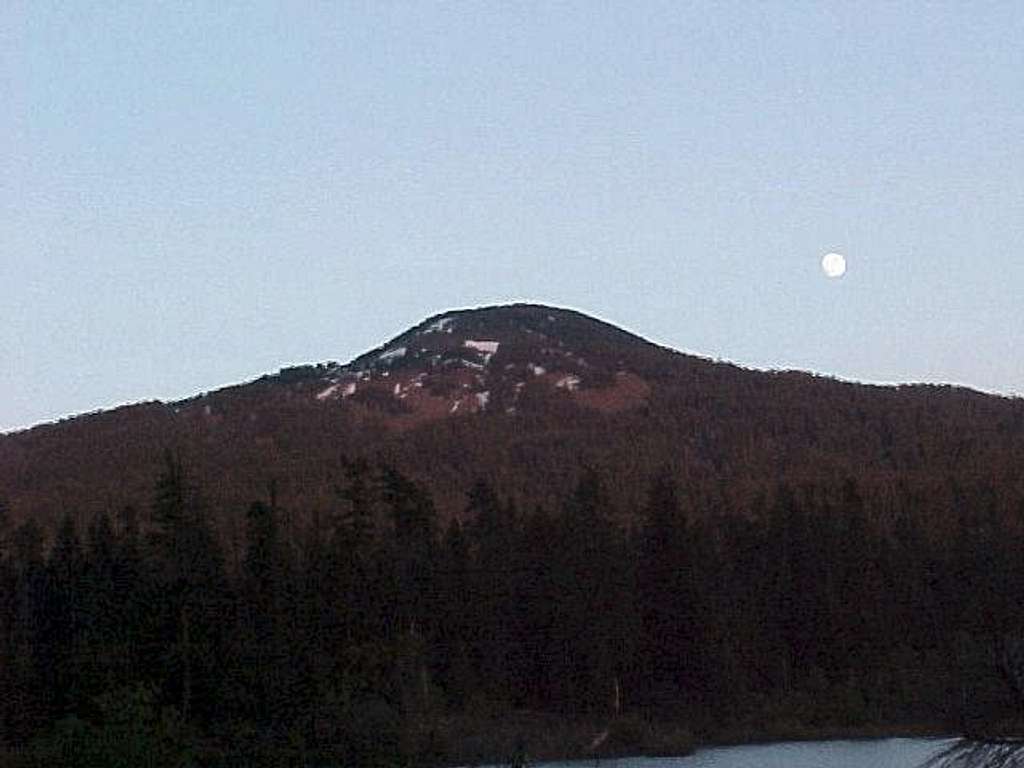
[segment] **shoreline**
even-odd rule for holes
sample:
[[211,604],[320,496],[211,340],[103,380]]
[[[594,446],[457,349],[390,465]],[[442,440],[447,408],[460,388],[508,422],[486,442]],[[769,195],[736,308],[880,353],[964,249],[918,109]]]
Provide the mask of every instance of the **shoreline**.
[[718,747],[747,746],[814,741],[865,741],[904,738],[909,739],[956,739],[958,735],[946,727],[935,724],[910,724],[897,726],[882,725],[872,726],[800,728],[790,731],[782,729],[749,737],[736,733],[736,729],[731,729],[718,736],[699,743],[696,749],[706,749]]
[[[868,741],[895,739],[951,739],[957,736],[939,724],[916,723],[888,725],[809,727],[791,723],[735,728],[694,734],[675,720],[646,719],[634,713],[611,719],[594,716],[572,717],[530,710],[512,712],[449,716],[422,721],[402,738],[415,765],[451,768],[533,766],[553,762],[592,762],[600,760],[685,757],[699,751],[721,748],[807,742]],[[316,756],[313,752],[266,745],[266,751],[257,749],[244,755],[250,765],[332,765],[329,751]],[[37,745],[0,749],[0,765],[24,768],[46,765],[55,754]],[[203,765],[236,765],[240,755],[229,744],[197,746],[193,755]]]
[[[893,739],[952,739],[958,736],[947,727],[937,723],[908,723],[896,725],[839,726],[813,727],[790,724],[769,725],[758,728],[727,728],[717,732],[694,734],[678,723],[655,720],[648,721],[636,716],[626,715],[601,727],[597,720],[562,718],[545,713],[521,711],[507,715],[475,720],[475,733],[465,740],[457,739],[444,765],[453,768],[510,765],[516,738],[526,745],[527,766],[544,763],[656,757],[684,757],[706,749],[820,741],[867,741]],[[457,738],[457,727],[445,735]],[[470,725],[463,719],[463,727]],[[457,725],[457,718],[450,725]]]

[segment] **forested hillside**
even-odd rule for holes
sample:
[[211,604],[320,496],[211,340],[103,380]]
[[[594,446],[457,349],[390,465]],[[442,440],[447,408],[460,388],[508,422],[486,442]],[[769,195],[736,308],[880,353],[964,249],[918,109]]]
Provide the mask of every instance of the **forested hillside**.
[[122,748],[169,755],[258,753],[290,759],[315,754],[365,765],[379,759],[419,765],[497,757],[525,738],[534,754],[586,754],[590,743],[607,752],[679,751],[691,740],[990,724],[1013,711],[993,650],[1024,629],[1024,402],[950,387],[873,387],[791,372],[759,372],[679,354],[575,312],[518,305],[439,314],[346,365],[309,365],[177,403],[147,403],[0,436],[0,734],[8,750],[26,749],[44,763],[102,765],[97,755]]
[[[883,522],[870,513],[853,478],[832,485],[776,486],[741,515],[660,472],[651,477],[642,510],[625,526],[608,493],[617,476],[581,468],[570,492],[551,508],[519,509],[482,480],[469,485],[463,515],[442,526],[429,492],[389,465],[349,462],[330,509],[307,521],[279,504],[273,486],[247,506],[244,550],[233,562],[214,536],[203,493],[178,459],[168,454],[147,503],[148,535],[131,509],[116,518],[101,512],[81,531],[66,517],[47,552],[34,521],[3,529],[0,631],[0,722],[7,747],[34,743],[36,754],[90,766],[128,749],[165,754],[295,759],[316,754],[354,764],[428,764],[502,755],[519,741],[535,753],[585,754],[583,738],[610,732],[602,750],[679,749],[663,735],[683,730],[703,739],[990,722],[1013,711],[992,652],[998,638],[1024,630],[1024,533],[999,516],[994,496],[964,491],[949,531],[937,534],[923,510],[907,507]],[[583,731],[553,746],[527,725],[502,732],[496,725],[525,712],[583,726]]]
[[724,509],[744,515],[778,484],[832,486],[855,479],[870,515],[887,517],[911,507],[940,527],[951,524],[960,495],[990,493],[997,513],[1009,523],[1018,519],[1024,493],[1024,401],[940,386],[879,387],[848,383],[802,373],[753,371],[673,352],[579,313],[528,304],[445,313],[426,321],[346,365],[326,364],[293,369],[177,403],[145,403],[0,436],[0,493],[14,522],[35,519],[49,536],[66,513],[84,527],[96,512],[118,513],[125,505],[144,506],[166,449],[182,455],[202,488],[221,543],[237,551],[243,539],[245,505],[273,480],[282,505],[304,519],[329,510],[347,458],[385,461],[430,490],[444,522],[464,512],[467,488],[479,476],[523,509],[557,506],[572,489],[581,466],[614,476],[606,491],[626,523],[639,513],[652,472],[665,468],[680,483]]

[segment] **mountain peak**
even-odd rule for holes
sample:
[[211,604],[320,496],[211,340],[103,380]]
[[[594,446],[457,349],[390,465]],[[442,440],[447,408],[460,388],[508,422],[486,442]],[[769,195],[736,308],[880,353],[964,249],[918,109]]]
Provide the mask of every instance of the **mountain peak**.
[[601,411],[616,411],[642,404],[649,390],[636,364],[638,356],[661,349],[614,326],[572,310],[532,304],[510,304],[438,313],[349,363],[329,370],[315,396],[320,402],[349,401],[386,412],[408,426],[447,415],[463,415],[487,411],[514,414],[538,398],[560,397]]

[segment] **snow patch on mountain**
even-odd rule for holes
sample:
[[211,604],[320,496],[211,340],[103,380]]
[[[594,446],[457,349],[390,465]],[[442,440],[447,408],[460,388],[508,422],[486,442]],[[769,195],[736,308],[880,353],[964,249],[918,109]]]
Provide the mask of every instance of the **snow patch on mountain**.
[[332,385],[323,390],[316,395],[316,399],[320,401],[325,400],[333,395],[339,388],[341,384],[332,384]]
[[499,348],[501,342],[489,340],[465,340],[463,346],[481,353],[486,364]]
[[492,341],[464,340],[464,346],[474,349],[487,354],[492,354],[496,353],[501,343],[497,341]]
[[562,388],[571,391],[576,391],[581,381],[580,378],[574,375],[567,375],[560,378],[555,384],[556,388]]
[[451,325],[454,321],[454,318],[448,317],[443,317],[432,323],[428,327],[422,331],[422,334],[439,333],[452,333],[452,329]]
[[378,362],[385,362],[389,363],[394,360],[405,356],[407,349],[405,346],[399,346],[385,351],[378,356]]

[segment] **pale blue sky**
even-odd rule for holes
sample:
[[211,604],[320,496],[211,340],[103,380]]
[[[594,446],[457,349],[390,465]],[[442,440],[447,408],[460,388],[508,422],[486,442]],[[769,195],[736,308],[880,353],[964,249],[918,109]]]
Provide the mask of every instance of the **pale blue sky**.
[[[1005,393],[1024,392],[1024,9],[1020,2],[634,2],[462,3],[58,2],[6,0],[0,11],[0,430],[140,399],[183,397],[298,363],[349,359],[439,310],[528,299],[580,309],[674,348],[757,367],[795,367],[858,380],[954,382]],[[847,253],[850,270],[842,280],[826,280],[818,263],[828,249]]]

